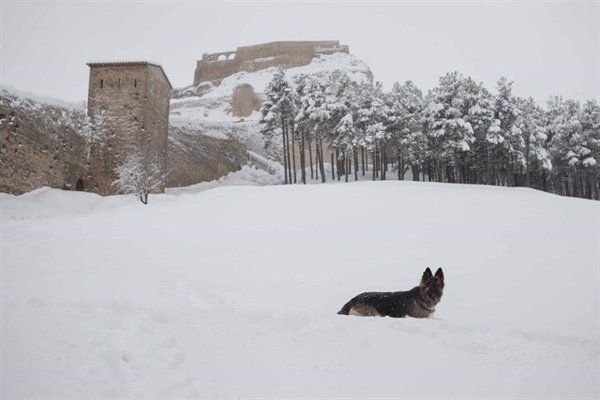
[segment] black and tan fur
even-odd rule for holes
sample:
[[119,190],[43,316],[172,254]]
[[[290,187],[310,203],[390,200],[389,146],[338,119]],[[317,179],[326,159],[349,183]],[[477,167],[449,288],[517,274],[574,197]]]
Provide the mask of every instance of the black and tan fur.
[[444,275],[442,269],[439,267],[434,276],[428,267],[423,274],[420,285],[408,291],[392,292],[368,292],[360,294],[353,298],[341,308],[338,314],[346,315],[367,316],[385,316],[401,318],[407,316],[417,318],[427,318],[435,311],[435,307],[440,301],[442,296],[444,285]]

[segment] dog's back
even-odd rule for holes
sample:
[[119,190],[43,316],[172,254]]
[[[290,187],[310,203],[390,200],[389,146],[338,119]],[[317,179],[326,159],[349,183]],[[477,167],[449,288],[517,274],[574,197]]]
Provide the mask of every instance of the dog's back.
[[399,292],[367,292],[357,295],[342,307],[338,314],[346,315],[367,316],[387,316],[400,318],[408,315],[413,316],[422,314],[417,308],[415,302],[419,288],[417,287],[409,291]]

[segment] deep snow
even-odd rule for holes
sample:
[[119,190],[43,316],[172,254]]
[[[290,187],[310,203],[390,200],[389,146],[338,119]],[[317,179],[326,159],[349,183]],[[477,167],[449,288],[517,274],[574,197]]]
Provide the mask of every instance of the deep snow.
[[[199,396],[204,398],[333,397],[399,397],[490,398],[508,397],[597,398],[599,394],[599,203],[556,196],[528,189],[402,182],[391,181],[320,185],[219,187],[193,194],[152,195],[146,207],[130,196],[101,197],[90,194],[43,189],[21,196],[1,195],[2,349],[2,394],[6,397],[154,397]],[[425,267],[444,267],[447,289],[433,319],[422,320],[339,316],[335,313],[352,296],[366,290],[402,290],[414,287]]]

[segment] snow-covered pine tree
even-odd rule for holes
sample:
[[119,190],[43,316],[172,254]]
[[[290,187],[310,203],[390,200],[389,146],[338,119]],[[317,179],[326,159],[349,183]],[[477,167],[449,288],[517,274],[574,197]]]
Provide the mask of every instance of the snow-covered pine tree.
[[436,180],[463,183],[464,179],[465,164],[471,151],[475,138],[475,133],[468,119],[468,112],[471,105],[465,97],[465,86],[467,82],[465,78],[457,72],[451,72],[441,77],[437,86],[430,91],[426,98],[426,106],[424,112],[424,118],[429,151],[428,170],[429,180],[433,179],[433,171],[439,171],[440,177]]
[[296,100],[297,104],[295,121],[299,128],[305,130],[309,143],[314,143],[315,153],[315,160],[317,167],[315,174],[316,178],[325,183],[326,179],[324,168],[323,139],[329,131],[330,110],[327,107],[326,87],[321,78],[313,75],[313,76],[303,76],[303,87],[300,91]]
[[[294,101],[294,111],[295,109],[294,123],[298,137],[300,156],[301,179],[304,185],[306,182],[306,148],[308,144],[310,155],[310,147],[311,143],[310,136],[311,125],[306,115],[304,107],[306,100],[309,97],[308,88],[307,76],[303,74],[295,78],[293,82],[295,90]],[[313,174],[312,157],[310,157],[311,179],[313,178]]]
[[336,152],[337,157],[337,162],[338,180],[343,172],[345,179],[347,181],[352,157],[356,144],[357,146],[356,130],[354,126],[354,115],[356,108],[356,83],[351,80],[345,72],[341,71],[336,71],[330,76],[328,86],[326,92],[326,107],[329,112],[329,119],[328,123],[331,128],[329,137],[330,145]]
[[397,171],[399,180],[403,180],[405,175],[409,168],[418,168],[422,165],[426,145],[421,118],[424,105],[421,90],[417,88],[412,81],[407,81],[402,84],[395,83],[392,88],[391,92],[385,96],[386,108],[385,123],[386,129],[390,135],[390,139],[391,149],[395,150],[398,166]]
[[285,74],[285,70],[279,69],[269,83],[265,94],[266,98],[261,109],[261,117],[260,119],[261,129],[265,142],[265,147],[268,152],[276,141],[277,136],[281,137],[281,149],[283,155],[284,167],[285,183],[292,183],[292,169],[295,175],[295,167],[292,162],[290,141],[293,137],[295,128],[294,123],[295,112],[294,108],[295,104],[293,89]]
[[523,175],[522,185],[530,187],[535,187],[542,190],[546,190],[546,180],[548,175],[552,170],[552,164],[550,155],[546,149],[546,144],[547,138],[543,121],[543,110],[535,104],[534,100],[530,97],[526,99],[515,97],[514,102],[518,112],[511,131],[515,136],[517,133],[523,142],[522,149]]
[[386,179],[387,158],[386,149],[390,141],[391,133],[386,128],[385,124],[388,112],[381,82],[375,82],[374,84],[366,83],[361,85],[358,89],[356,113],[356,119],[357,133],[355,143],[366,150],[366,152],[371,154],[372,164],[372,179]]
[[580,159],[580,164],[579,169],[582,175],[581,196],[592,199],[600,199],[599,187],[600,179],[600,107],[595,100],[589,100],[584,103],[580,114],[581,132],[581,138],[575,149]]
[[554,166],[554,185],[558,193],[570,196],[576,195],[578,182],[578,168],[582,160],[581,157],[586,155],[587,150],[581,146],[582,140],[580,116],[580,103],[574,100],[565,100],[560,96],[553,96],[548,100],[547,115],[547,130],[549,138],[549,145],[548,149],[552,157],[552,162]]

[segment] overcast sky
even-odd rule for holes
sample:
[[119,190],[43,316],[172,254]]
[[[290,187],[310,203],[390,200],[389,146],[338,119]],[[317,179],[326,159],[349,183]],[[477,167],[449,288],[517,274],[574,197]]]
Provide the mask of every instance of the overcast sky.
[[579,100],[599,97],[600,6],[598,1],[579,2],[575,1],[556,2],[524,1],[468,2],[462,1],[358,3],[324,2],[147,2],[100,1],[83,3],[70,1],[48,2],[0,0],[1,16],[0,83],[38,94],[74,101],[86,100],[89,70],[85,62],[96,60],[148,60],[160,63],[175,87],[191,85],[196,61],[205,52],[233,50],[238,46],[281,40],[338,40],[350,46],[350,52],[368,63],[377,79],[389,87],[395,81],[413,80],[424,92],[436,84],[440,75],[452,70],[458,70],[493,89],[498,78],[503,75],[514,81],[515,93],[533,97],[542,104],[549,95],[558,94]]

